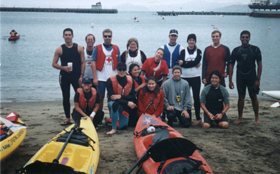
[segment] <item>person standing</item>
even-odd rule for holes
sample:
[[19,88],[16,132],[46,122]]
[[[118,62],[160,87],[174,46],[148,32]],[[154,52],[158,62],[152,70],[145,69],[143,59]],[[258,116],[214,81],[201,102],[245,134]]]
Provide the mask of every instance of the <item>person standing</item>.
[[188,81],[189,85],[192,89],[193,97],[194,101],[194,105],[196,117],[197,121],[201,119],[200,114],[200,96],[201,80],[200,76],[201,72],[200,64],[201,66],[200,60],[201,62],[201,54],[202,54],[201,50],[197,48],[196,43],[196,35],[194,34],[189,34],[187,38],[188,47],[186,49],[182,50],[179,62],[179,64],[182,68],[182,73],[181,77],[185,80]]
[[[85,65],[84,51],[82,46],[72,42],[73,37],[74,37],[73,33],[73,29],[67,28],[63,31],[63,37],[66,43],[58,47],[55,51],[52,66],[57,69],[60,69],[59,81],[62,92],[63,100],[63,106],[66,118],[66,120],[65,121],[60,124],[62,125],[67,125],[71,124],[70,119],[70,84],[74,88],[75,92],[81,83],[84,75]],[[61,65],[58,64],[58,61],[60,57]]]
[[[260,49],[256,46],[249,44],[250,38],[250,31],[245,30],[240,33],[241,46],[236,47],[232,52],[231,56],[229,72],[229,85],[230,89],[234,89],[234,83],[232,82],[232,78],[235,62],[237,62],[236,81],[237,85],[238,97],[238,113],[239,117],[235,124],[238,124],[242,122],[243,111],[244,107],[244,101],[246,94],[246,88],[248,89],[249,95],[251,99],[253,108],[255,115],[255,123],[256,125],[260,124],[258,113],[259,113],[259,102],[257,98],[257,94],[259,93],[260,82],[262,71],[262,58]],[[256,62],[257,64],[257,73],[256,70]]]
[[95,36],[92,34],[88,34],[87,36],[86,34],[85,41],[87,45],[86,48],[84,52],[85,58],[85,67],[84,78],[90,78],[92,81],[93,82],[92,64],[92,59],[93,51],[95,47],[94,45],[95,41]]
[[178,31],[175,29],[171,29],[169,33],[169,43],[168,43],[161,47],[162,48],[164,49],[165,53],[163,57],[163,60],[165,60],[169,69],[169,73],[167,77],[167,78],[171,78],[172,76],[172,67],[176,65],[178,65],[178,63],[181,52],[184,48],[176,42],[178,37]]
[[121,61],[120,56],[120,51],[118,46],[111,43],[112,39],[112,30],[108,29],[106,29],[102,31],[104,43],[96,46],[93,52],[92,63],[93,83],[96,87],[100,97],[100,108],[102,111],[103,107],[103,102],[105,94],[106,84],[108,77],[112,76],[117,74],[116,70],[117,68],[117,63]]
[[107,81],[108,103],[108,105],[110,109],[110,114],[111,118],[105,121],[107,122],[111,122],[112,124],[112,130],[106,133],[109,135],[115,134],[117,132],[117,128],[122,130],[127,128],[129,120],[129,116],[131,112],[132,109],[136,108],[135,99],[136,92],[135,91],[134,82],[131,76],[127,75],[126,74],[127,68],[125,63],[121,62],[117,64],[117,75],[110,76]]
[[127,67],[130,67],[131,64],[138,64],[140,68],[141,68],[146,59],[147,59],[145,53],[141,50],[139,48],[139,44],[137,39],[135,38],[130,38],[127,43],[127,50],[122,53],[121,56],[121,62],[122,62],[126,63]]
[[104,112],[101,110],[99,110],[99,96],[96,90],[97,89],[92,88],[92,79],[88,78],[83,78],[82,85],[81,84],[82,87],[77,89],[77,91],[74,97],[74,103],[75,107],[73,110],[73,115],[72,113],[73,119],[74,121],[80,123],[80,119],[83,117],[90,117],[90,118],[94,125],[97,130],[98,128],[98,123],[101,122],[104,116]]
[[222,77],[220,84],[224,86],[225,86],[225,78],[227,77],[229,64],[230,56],[230,51],[228,47],[220,43],[220,41],[222,33],[218,30],[214,30],[211,35],[213,43],[213,44],[205,48],[204,55],[203,54],[202,73],[202,83],[206,85],[210,84],[209,76],[212,71],[217,70],[221,73]]
[[179,120],[180,125],[187,128],[191,126],[191,110],[192,104],[190,92],[189,85],[187,81],[181,79],[182,69],[179,65],[175,65],[172,70],[173,77],[169,79],[162,85],[162,89],[164,93],[164,107],[167,111],[168,125],[172,127],[174,119],[177,117]]

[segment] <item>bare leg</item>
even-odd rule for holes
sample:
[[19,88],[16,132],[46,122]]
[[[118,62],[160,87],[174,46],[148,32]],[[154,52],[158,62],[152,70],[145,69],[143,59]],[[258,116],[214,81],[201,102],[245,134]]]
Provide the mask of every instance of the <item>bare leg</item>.
[[222,129],[227,129],[229,125],[229,123],[224,121],[223,122],[219,122],[219,127],[224,128]]
[[255,123],[253,124],[257,125],[261,124],[260,123],[258,115],[259,113],[259,102],[257,98],[257,95],[254,93],[249,93],[252,103],[252,105],[255,115]]
[[192,127],[193,126],[201,125],[202,121],[201,118],[200,120],[195,121],[192,123]]
[[238,96],[239,96],[238,101],[237,105],[238,103],[238,113],[239,117],[237,121],[234,122],[234,124],[238,124],[242,122],[242,118],[243,114],[244,104],[245,94],[239,93]]
[[118,131],[115,129],[113,129],[105,134],[110,135],[112,135],[116,133]]
[[204,128],[210,128],[212,126],[210,124],[206,123],[201,123],[201,127]]

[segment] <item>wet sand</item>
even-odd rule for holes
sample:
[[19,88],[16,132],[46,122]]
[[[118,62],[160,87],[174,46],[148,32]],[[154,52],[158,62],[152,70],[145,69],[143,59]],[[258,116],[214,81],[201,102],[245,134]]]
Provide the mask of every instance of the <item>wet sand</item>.
[[[260,98],[260,109],[259,114],[261,125],[254,125],[254,115],[250,99],[246,97],[243,119],[243,123],[236,125],[232,124],[237,120],[237,97],[231,97],[230,102],[230,108],[227,113],[230,124],[229,129],[224,130],[217,128],[203,129],[198,126],[187,129],[175,124],[174,128],[180,132],[184,137],[194,142],[200,148],[204,150],[200,153],[206,160],[215,174],[234,174],[238,173],[255,174],[262,174],[266,173],[275,174],[280,172],[280,131],[279,127],[280,121],[280,108],[269,108],[276,101],[266,98]],[[27,126],[27,134],[23,142],[13,155],[1,163],[1,173],[5,174],[14,173],[15,169],[23,165],[47,142],[64,128],[60,124],[65,118],[61,101],[53,101],[49,102],[25,102],[1,103],[1,116],[5,117],[9,112],[16,111]],[[99,136],[100,146],[100,159],[97,171],[98,174],[121,174],[125,172],[136,162],[137,158],[134,148],[133,141],[133,134],[134,128],[129,128],[123,131],[118,131],[117,134],[110,136],[105,134],[112,128],[101,126],[97,131]],[[108,115],[107,105],[105,108],[106,117]]]

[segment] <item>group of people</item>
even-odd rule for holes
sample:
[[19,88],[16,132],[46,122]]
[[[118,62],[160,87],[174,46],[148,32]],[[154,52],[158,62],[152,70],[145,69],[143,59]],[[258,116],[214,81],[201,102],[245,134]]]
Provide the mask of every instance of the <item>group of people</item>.
[[[127,43],[127,49],[121,55],[119,46],[112,44],[113,33],[109,28],[102,31],[104,43],[94,46],[95,38],[93,34],[88,34],[85,38],[86,48],[73,42],[73,29],[67,28],[62,32],[65,43],[56,49],[52,64],[54,68],[60,69],[59,82],[62,90],[63,104],[66,119],[61,125],[71,124],[70,119],[70,84],[76,92],[74,99],[73,120],[78,121],[83,117],[89,116],[96,128],[104,117],[103,104],[107,88],[107,101],[110,114],[110,118],[106,118],[106,123],[112,123],[112,130],[106,134],[115,134],[118,129],[125,129],[129,126],[135,126],[139,117],[143,114],[149,114],[165,122],[167,116],[167,123],[172,127],[174,121],[179,121],[180,126],[187,127],[200,125],[204,128],[208,128],[214,125],[224,128],[228,127],[228,119],[226,113],[229,108],[229,95],[226,89],[225,79],[229,74],[229,86],[231,90],[235,87],[232,78],[234,65],[237,61],[237,74],[238,110],[239,117],[235,124],[242,122],[243,105],[247,87],[250,96],[255,114],[255,124],[260,124],[258,116],[258,102],[257,95],[259,90],[262,67],[261,51],[258,47],[249,44],[250,38],[250,32],[245,30],[240,33],[241,46],[235,48],[231,54],[228,47],[220,43],[222,33],[216,30],[211,33],[213,44],[204,49],[204,55],[196,45],[197,39],[195,34],[189,34],[187,38],[187,49],[177,43],[178,31],[172,28],[169,33],[169,42],[156,50],[154,57],[147,58],[144,52],[139,49],[139,44],[137,38],[130,38]],[[196,120],[192,122],[192,102],[190,88],[192,91]],[[204,116],[200,118],[200,107],[204,112]],[[200,94],[201,82],[205,85]],[[60,58],[61,65],[57,64]]]

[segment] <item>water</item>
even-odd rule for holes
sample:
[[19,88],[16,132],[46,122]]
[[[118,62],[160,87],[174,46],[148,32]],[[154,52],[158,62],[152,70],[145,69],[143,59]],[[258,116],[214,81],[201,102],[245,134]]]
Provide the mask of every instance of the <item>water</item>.
[[[96,44],[103,43],[102,32],[105,28],[110,28],[113,32],[113,39],[112,43],[117,44],[122,52],[126,49],[127,40],[131,37],[136,37],[139,41],[140,49],[143,50],[148,58],[154,56],[156,49],[169,41],[168,36],[170,29],[176,28],[179,32],[178,43],[185,47],[187,46],[186,40],[189,33],[195,33],[197,36],[197,46],[202,50],[213,42],[211,40],[212,25],[218,28],[222,33],[221,43],[227,45],[231,51],[240,44],[239,36],[241,31],[245,29],[251,31],[251,39],[250,43],[259,46],[262,52],[263,60],[263,71],[261,83],[261,90],[280,90],[280,80],[279,71],[280,60],[279,45],[280,37],[279,33],[280,27],[280,20],[275,18],[255,18],[244,16],[226,16],[222,17],[218,16],[165,16],[163,21],[161,16],[153,15],[153,12],[120,12],[117,14],[91,14],[61,13],[1,12],[1,80],[0,84],[1,88],[1,102],[24,101],[46,101],[61,100],[62,97],[58,81],[59,70],[53,68],[52,63],[54,52],[57,47],[65,42],[62,37],[63,28],[71,27],[74,31],[74,36],[73,41],[81,45],[86,46],[84,38],[88,33],[93,33],[96,38]],[[7,37],[13,28],[21,35],[25,35],[15,42],[10,42]],[[237,95],[236,89],[227,91],[232,95]],[[132,21],[134,16],[138,17],[139,22]],[[90,28],[92,21],[94,24],[94,28]],[[228,78],[226,82],[228,85]]]

